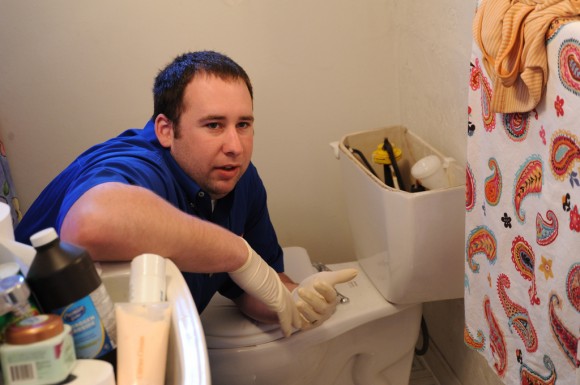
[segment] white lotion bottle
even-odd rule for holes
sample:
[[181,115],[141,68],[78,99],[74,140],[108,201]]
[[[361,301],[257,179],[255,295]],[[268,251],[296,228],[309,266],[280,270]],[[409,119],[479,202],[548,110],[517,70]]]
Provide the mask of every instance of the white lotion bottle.
[[165,259],[157,255],[151,254],[144,254],[135,258],[131,264],[129,303],[115,303],[118,342],[117,353],[117,385],[163,385],[165,381],[165,375],[170,324],[171,318],[171,304],[166,301]]

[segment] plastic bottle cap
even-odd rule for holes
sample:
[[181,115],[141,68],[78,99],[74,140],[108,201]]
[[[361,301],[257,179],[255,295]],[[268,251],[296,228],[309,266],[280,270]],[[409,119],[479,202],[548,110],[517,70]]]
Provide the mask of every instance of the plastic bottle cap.
[[10,326],[6,331],[6,341],[11,344],[20,345],[43,341],[58,335],[63,332],[64,328],[63,321],[59,316],[52,314],[43,314],[24,319]]
[[40,231],[32,235],[30,238],[31,243],[33,247],[40,247],[45,245],[57,239],[58,239],[58,235],[55,229],[51,227]]
[[131,265],[130,286],[129,301],[135,303],[156,302],[165,301],[166,283],[165,259],[159,255],[151,254],[142,254],[132,260]]
[[97,359],[77,359],[76,364],[72,372],[73,379],[69,382],[66,382],[67,385],[115,385],[115,373],[112,365],[105,361]]

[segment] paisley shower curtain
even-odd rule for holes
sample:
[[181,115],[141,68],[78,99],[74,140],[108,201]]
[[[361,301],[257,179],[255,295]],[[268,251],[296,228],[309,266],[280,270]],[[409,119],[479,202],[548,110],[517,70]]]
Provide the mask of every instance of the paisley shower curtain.
[[497,375],[507,384],[580,384],[579,338],[580,334],[580,21],[576,18],[561,18],[552,23],[546,36],[548,67],[547,86],[539,103],[530,112],[492,113],[490,107],[494,91],[492,78],[484,66],[482,53],[478,45],[474,43],[471,57],[468,108],[468,147],[466,177],[465,320],[465,342],[467,346],[482,353]]
[[22,216],[17,195],[15,190],[14,185],[10,171],[9,164],[4,145],[0,140],[0,201],[8,204],[11,208],[13,227],[15,228]]

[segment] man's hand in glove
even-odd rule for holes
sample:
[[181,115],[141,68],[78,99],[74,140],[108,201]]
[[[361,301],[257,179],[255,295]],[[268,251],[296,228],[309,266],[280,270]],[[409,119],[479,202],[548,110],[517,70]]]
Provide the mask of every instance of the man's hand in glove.
[[318,326],[328,319],[335,312],[338,301],[337,294],[334,286],[339,283],[344,283],[354,279],[359,270],[353,269],[342,269],[344,270],[319,272],[308,277],[300,283],[298,287],[293,291],[293,296],[299,311],[304,320],[304,329],[306,329]]
[[290,336],[294,329],[302,329],[303,323],[300,314],[290,292],[282,282],[279,276],[246,242],[249,256],[243,266],[229,274],[233,281],[247,293],[263,302],[268,308],[276,313],[282,330],[285,336]]

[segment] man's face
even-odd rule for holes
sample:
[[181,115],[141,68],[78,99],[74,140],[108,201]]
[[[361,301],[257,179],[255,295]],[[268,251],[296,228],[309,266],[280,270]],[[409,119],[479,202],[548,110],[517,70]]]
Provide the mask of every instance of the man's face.
[[170,151],[173,157],[184,171],[205,191],[214,199],[219,199],[231,192],[249,165],[253,149],[253,102],[244,80],[223,80],[214,76],[201,74],[194,77],[185,89],[184,98],[184,110],[180,117],[178,138],[173,137]]

